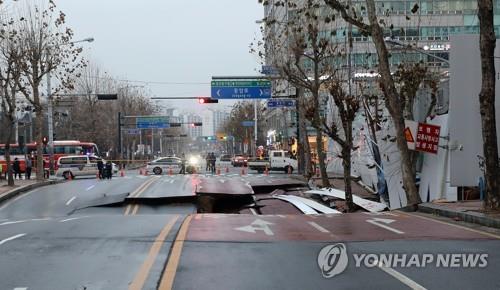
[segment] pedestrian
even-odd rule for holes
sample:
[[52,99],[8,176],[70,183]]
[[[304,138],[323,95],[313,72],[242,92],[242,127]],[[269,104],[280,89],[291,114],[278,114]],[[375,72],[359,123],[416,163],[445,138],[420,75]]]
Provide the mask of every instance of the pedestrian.
[[103,159],[99,159],[97,162],[98,175],[99,179],[103,179],[104,178],[103,174],[104,164],[102,160]]
[[214,152],[212,152],[210,160],[211,162],[211,172],[214,173],[215,173],[215,167],[216,161],[216,157]]
[[50,172],[49,170],[48,161],[44,159],[42,159],[43,169],[44,178],[47,179],[50,177]]
[[208,172],[211,167],[210,157],[211,157],[210,153],[207,153],[207,155],[205,159],[206,159],[206,171]]
[[19,179],[22,179],[20,165],[19,159],[15,157],[12,167],[14,174],[14,178],[17,178],[18,175]]
[[30,180],[29,179],[31,178],[32,166],[32,161],[30,157],[27,157],[26,160],[25,164],[26,166],[26,170],[25,175],[26,179]]
[[3,167],[0,163],[0,181],[2,179]]
[[107,161],[105,168],[106,174],[107,179],[111,179],[112,177],[112,165],[111,161]]
[[179,174],[185,174],[186,172],[186,160],[185,155],[183,152],[181,155],[181,170]]

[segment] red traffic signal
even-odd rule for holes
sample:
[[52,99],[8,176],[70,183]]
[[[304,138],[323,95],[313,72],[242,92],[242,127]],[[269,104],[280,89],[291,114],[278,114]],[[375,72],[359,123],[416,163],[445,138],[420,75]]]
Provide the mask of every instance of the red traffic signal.
[[202,122],[196,122],[188,124],[191,126],[189,127],[195,127],[202,126]]
[[216,103],[218,103],[218,99],[213,99],[209,97],[202,97],[198,98],[198,100],[199,104]]

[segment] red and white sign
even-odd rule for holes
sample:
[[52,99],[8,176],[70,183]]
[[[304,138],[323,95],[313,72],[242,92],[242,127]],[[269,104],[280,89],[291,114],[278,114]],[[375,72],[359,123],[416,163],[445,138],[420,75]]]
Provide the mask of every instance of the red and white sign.
[[437,154],[438,150],[440,131],[440,126],[423,123],[419,123],[417,133],[416,135],[415,150],[430,153]]
[[409,120],[405,120],[405,131],[404,131],[406,142],[407,140],[407,145],[410,150],[416,150],[415,142],[418,125],[420,123],[413,121]]

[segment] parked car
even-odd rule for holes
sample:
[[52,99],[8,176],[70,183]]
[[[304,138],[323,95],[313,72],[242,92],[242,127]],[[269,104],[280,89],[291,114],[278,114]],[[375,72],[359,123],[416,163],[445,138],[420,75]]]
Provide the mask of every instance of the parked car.
[[252,170],[256,170],[260,173],[264,172],[266,168],[270,171],[281,171],[288,172],[292,173],[294,169],[296,169],[298,165],[297,159],[292,159],[287,151],[277,150],[275,151],[269,151],[269,158],[260,159],[258,158],[251,159],[248,163],[249,168]]
[[232,165],[235,167],[247,166],[247,162],[248,160],[246,156],[242,155],[235,155],[232,161]]
[[220,162],[232,162],[232,160],[231,155],[225,154],[226,155],[221,155],[220,160]]
[[177,157],[162,157],[148,163],[147,165],[147,169],[148,171],[152,171],[155,175],[160,175],[162,174],[164,170],[170,170],[168,169],[176,170],[180,170],[182,163],[181,159]]
[[77,155],[69,156],[64,156],[59,158],[57,162],[58,168],[56,172],[56,176],[60,177],[64,177],[66,179],[73,178],[79,176],[96,176],[98,172],[97,165],[97,161],[94,156],[91,162],[91,157],[86,155]]

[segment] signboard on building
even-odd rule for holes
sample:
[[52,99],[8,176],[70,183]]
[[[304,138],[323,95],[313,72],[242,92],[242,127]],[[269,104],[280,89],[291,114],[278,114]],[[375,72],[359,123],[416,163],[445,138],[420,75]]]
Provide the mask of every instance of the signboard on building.
[[418,151],[436,154],[438,153],[438,149],[440,132],[440,127],[436,125],[429,124],[423,123],[419,123],[416,137],[415,146],[415,150]]
[[254,121],[242,121],[241,124],[243,127],[253,127],[254,125]]
[[211,97],[217,99],[266,99],[271,97],[271,82],[267,80],[234,80],[229,79],[225,80],[213,80],[211,83]]
[[139,135],[141,133],[141,129],[125,129],[125,133],[129,135]]
[[424,123],[420,123],[413,121],[405,120],[405,130],[404,132],[407,143],[409,149],[428,153],[437,154],[439,146],[440,126]]
[[168,128],[170,127],[170,123],[169,123],[167,118],[165,117],[157,117],[151,116],[153,117],[138,117],[136,120],[136,127],[140,129],[149,129],[164,128]]

